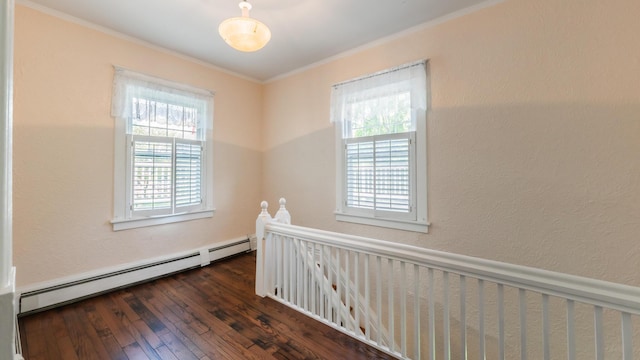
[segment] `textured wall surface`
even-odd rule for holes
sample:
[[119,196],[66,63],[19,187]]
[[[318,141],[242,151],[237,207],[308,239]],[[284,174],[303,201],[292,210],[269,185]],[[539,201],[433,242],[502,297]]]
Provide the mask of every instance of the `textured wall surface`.
[[[18,287],[103,268],[179,252],[254,233],[254,214],[260,201],[261,154],[259,128],[261,119],[262,85],[241,79],[177,56],[35,11],[18,5],[16,16],[15,45],[14,260],[18,270]],[[217,210],[213,218],[114,232],[109,222],[113,215],[114,122],[110,114],[114,64],[151,75],[215,91],[214,129],[214,204]]]
[[[393,239],[402,242],[640,286],[635,260],[640,256],[640,243],[636,240],[640,227],[640,89],[640,50],[634,35],[640,28],[634,17],[640,3],[629,0],[607,2],[511,0],[419,31],[266,85],[264,99],[264,191],[271,203],[285,195],[298,224]],[[335,139],[329,119],[330,84],[422,58],[430,60],[431,109],[428,114],[428,172],[430,233],[425,235],[335,222],[333,215],[335,183]]]
[[[635,34],[640,33],[640,2],[633,0],[597,1],[511,0],[440,24],[434,25],[265,85],[264,195],[271,204],[284,195],[295,224],[349,233],[639,286],[638,263],[640,255],[640,50]],[[331,84],[420,59],[430,60],[431,107],[428,116],[428,183],[429,235],[337,222],[334,217],[335,201],[335,133],[329,121],[329,97]],[[540,317],[531,316],[531,346],[539,349]],[[588,308],[586,315],[579,315],[579,328],[588,336],[593,332]],[[561,332],[564,326],[562,303],[557,313],[554,308],[552,328]],[[611,355],[618,356],[619,343],[606,342]],[[606,334],[615,338],[620,325],[608,326]],[[517,322],[511,333],[510,345],[518,342]],[[553,348],[564,351],[561,335]],[[591,351],[592,343],[586,342],[580,349]],[[536,313],[534,301],[529,306]]]

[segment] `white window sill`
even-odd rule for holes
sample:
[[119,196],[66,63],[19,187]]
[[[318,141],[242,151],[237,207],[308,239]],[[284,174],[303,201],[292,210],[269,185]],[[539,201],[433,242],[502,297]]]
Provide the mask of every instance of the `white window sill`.
[[128,219],[114,219],[110,221],[113,226],[113,231],[117,231],[138,228],[186,221],[212,217],[215,209],[211,209],[209,210],[193,211],[193,212],[177,214],[156,216],[151,217]]
[[335,212],[336,218],[337,221],[354,223],[389,228],[410,231],[424,233],[428,233],[428,228],[431,224],[424,222],[390,219],[373,218],[369,217]]

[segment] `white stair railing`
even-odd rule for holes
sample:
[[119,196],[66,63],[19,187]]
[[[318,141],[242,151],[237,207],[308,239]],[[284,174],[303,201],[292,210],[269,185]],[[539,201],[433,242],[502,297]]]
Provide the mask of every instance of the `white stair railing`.
[[334,292],[340,300],[349,311],[350,316],[349,321],[358,324],[356,333],[362,333],[366,324],[360,321],[366,317],[371,319],[369,330],[369,338],[377,339],[385,346],[389,347],[395,340],[390,337],[387,329],[383,327],[378,329],[377,325],[379,324],[377,312],[367,307],[368,315],[365,311],[365,299],[357,289],[358,288],[351,278],[350,273],[350,262],[345,262],[346,268],[341,266],[341,261],[332,256],[326,247],[323,251],[325,258],[331,257],[332,261],[329,262],[331,268],[326,271],[330,271],[336,280],[333,284],[338,284]]
[[256,293],[261,296],[268,296],[329,325],[353,337],[399,358],[414,359],[597,359],[640,359],[640,327],[632,328],[640,319],[640,288],[538,269],[432,250],[401,244],[290,225],[290,216],[284,207],[285,201],[281,198],[281,207],[273,220],[266,210],[267,204],[263,202],[256,229],[258,244],[256,279]]

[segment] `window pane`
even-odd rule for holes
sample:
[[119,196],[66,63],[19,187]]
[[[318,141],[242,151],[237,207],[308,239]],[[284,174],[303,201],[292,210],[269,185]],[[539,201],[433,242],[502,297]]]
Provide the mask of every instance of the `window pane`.
[[352,103],[347,107],[347,121],[345,125],[348,126],[349,138],[372,136],[379,135],[401,133],[411,131],[412,124],[411,115],[411,101],[410,92],[404,92],[392,95],[376,97]]
[[135,141],[133,145],[133,172],[132,176],[133,184],[133,211],[148,210],[155,210],[171,208],[172,180],[172,144],[164,142]]
[[201,140],[200,135],[203,130],[199,130],[198,111],[196,108],[139,98],[132,98],[131,131],[132,135],[139,135],[156,136],[194,140]]

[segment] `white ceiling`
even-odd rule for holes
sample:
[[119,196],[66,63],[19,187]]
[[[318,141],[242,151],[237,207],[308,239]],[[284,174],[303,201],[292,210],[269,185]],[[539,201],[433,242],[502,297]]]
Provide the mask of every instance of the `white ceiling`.
[[264,81],[326,59],[352,49],[430,21],[455,14],[465,13],[493,4],[497,0],[248,0],[254,6],[249,15],[266,24],[271,30],[273,39],[262,49],[253,53],[243,53],[229,47],[218,35],[218,25],[226,18],[240,16],[239,0],[25,0],[18,3],[51,9],[91,23],[200,60],[259,81]]

